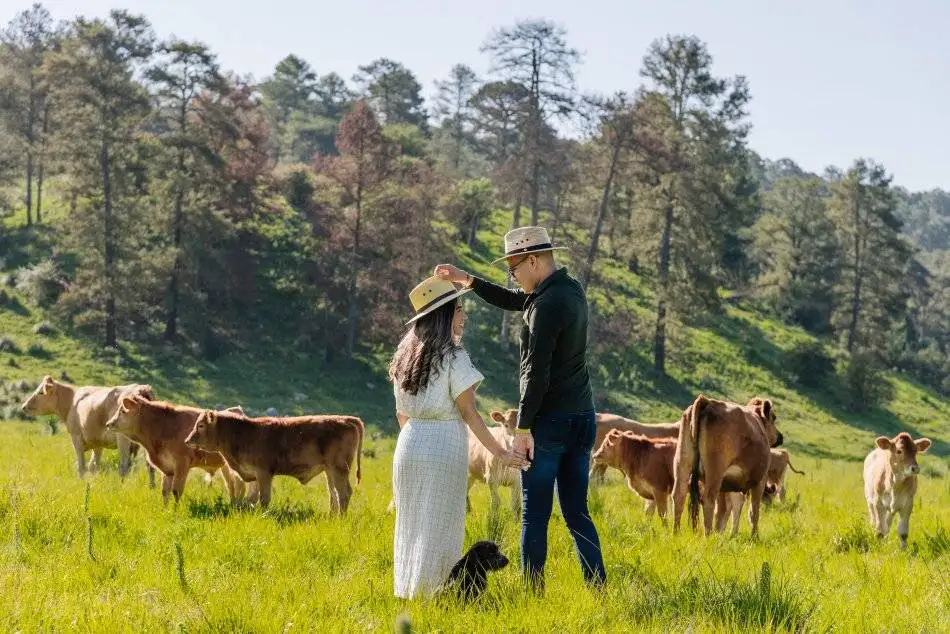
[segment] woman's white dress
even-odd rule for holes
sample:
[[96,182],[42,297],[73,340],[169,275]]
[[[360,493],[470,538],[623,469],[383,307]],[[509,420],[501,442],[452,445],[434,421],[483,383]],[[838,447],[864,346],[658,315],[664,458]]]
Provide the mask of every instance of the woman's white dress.
[[394,587],[396,597],[408,598],[431,593],[444,582],[462,553],[466,508],[468,432],[454,403],[455,398],[472,386],[476,386],[485,378],[473,365],[467,352],[460,350],[446,356],[438,376],[431,376],[425,389],[414,395],[406,393],[395,385],[396,411],[410,418],[398,436],[393,465],[393,489],[396,512],[394,543]]

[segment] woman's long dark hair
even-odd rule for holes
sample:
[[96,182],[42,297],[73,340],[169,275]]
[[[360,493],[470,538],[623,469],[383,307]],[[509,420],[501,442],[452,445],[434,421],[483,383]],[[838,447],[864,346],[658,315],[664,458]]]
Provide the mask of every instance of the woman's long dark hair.
[[436,377],[446,355],[461,348],[454,342],[452,325],[458,299],[456,298],[414,322],[409,328],[401,340],[389,366],[389,378],[404,391],[413,395],[426,388],[431,378]]

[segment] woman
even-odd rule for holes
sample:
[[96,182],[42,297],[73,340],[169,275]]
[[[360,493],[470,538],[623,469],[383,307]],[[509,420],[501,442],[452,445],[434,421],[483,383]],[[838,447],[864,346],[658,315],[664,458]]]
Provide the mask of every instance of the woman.
[[466,424],[482,444],[509,467],[526,468],[528,463],[499,445],[476,410],[475,391],[484,377],[474,366],[460,344],[465,318],[459,299],[468,289],[460,291],[450,282],[432,276],[410,291],[410,301],[416,313],[390,364],[389,375],[394,384],[397,417],[400,427],[393,465],[393,491],[397,514],[394,541],[394,576],[396,596],[405,599],[434,592],[445,580],[462,553],[466,508],[468,435]]

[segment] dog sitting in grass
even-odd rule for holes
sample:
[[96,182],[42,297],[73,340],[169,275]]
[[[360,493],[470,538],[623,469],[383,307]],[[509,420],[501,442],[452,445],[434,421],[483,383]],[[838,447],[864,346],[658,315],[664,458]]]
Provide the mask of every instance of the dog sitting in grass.
[[472,546],[454,566],[442,591],[455,593],[461,599],[465,601],[471,601],[480,597],[487,587],[487,575],[489,571],[495,571],[503,569],[509,562],[508,558],[501,552],[499,547],[494,541],[479,541]]

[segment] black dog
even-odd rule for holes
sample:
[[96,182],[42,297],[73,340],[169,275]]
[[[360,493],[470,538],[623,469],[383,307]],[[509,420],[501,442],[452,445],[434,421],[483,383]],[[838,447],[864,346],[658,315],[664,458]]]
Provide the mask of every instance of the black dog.
[[481,541],[474,544],[453,567],[446,585],[455,587],[460,598],[467,601],[475,600],[483,593],[487,586],[487,572],[492,571],[497,571],[508,565],[509,561],[501,552],[498,545],[492,541]]

